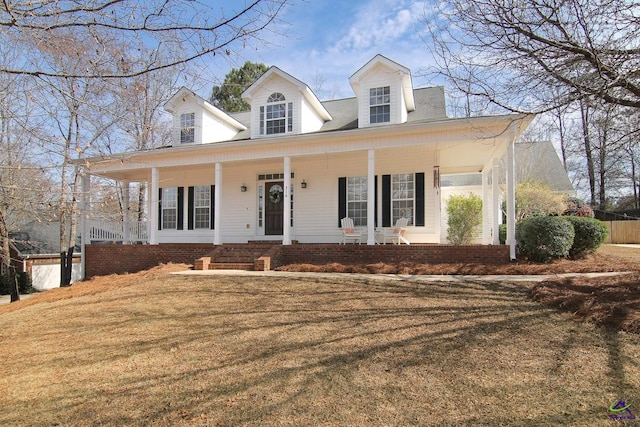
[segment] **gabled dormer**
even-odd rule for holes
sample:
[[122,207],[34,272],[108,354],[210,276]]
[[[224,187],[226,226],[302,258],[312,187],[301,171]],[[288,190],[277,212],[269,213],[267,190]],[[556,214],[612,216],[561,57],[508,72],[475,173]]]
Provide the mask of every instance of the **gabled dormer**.
[[377,55],[349,78],[349,82],[353,89],[358,100],[358,128],[383,125],[405,123],[409,112],[415,110],[415,106],[411,74],[409,69],[381,55]]
[[165,103],[164,109],[173,115],[173,146],[211,143],[230,140],[239,132],[248,129],[244,125],[191,91],[183,87]]
[[313,132],[318,131],[326,121],[331,120],[331,116],[308,86],[304,83],[276,67],[272,66],[241,95],[251,106],[251,138],[256,138]]

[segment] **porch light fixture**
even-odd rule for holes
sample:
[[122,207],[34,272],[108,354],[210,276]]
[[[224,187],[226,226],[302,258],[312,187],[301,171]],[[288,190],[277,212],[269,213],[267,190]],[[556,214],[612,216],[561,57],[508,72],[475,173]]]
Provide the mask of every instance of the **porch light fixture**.
[[307,184],[305,180],[303,179],[301,183],[301,188],[305,189],[307,188]]
[[433,167],[433,186],[435,189],[439,189],[441,185],[440,178],[440,167],[436,165],[436,166]]
[[246,192],[247,190],[247,188],[245,184],[242,184],[241,188],[240,186],[241,192]]

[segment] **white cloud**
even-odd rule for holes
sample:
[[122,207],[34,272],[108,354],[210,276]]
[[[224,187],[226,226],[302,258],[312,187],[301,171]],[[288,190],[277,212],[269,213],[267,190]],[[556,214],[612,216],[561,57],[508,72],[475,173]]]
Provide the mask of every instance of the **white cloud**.
[[[235,61],[239,66],[246,60],[277,66],[306,83],[314,90],[319,76],[322,81],[322,88],[316,92],[320,99],[354,96],[347,79],[376,54],[381,54],[417,72],[430,61],[428,50],[418,33],[425,14],[425,0],[354,0],[340,5],[322,0],[296,2],[285,19],[291,24],[286,36],[282,35],[283,31],[276,30],[269,45],[256,46],[238,51],[239,56]],[[424,81],[414,78],[414,86],[425,85]]]
[[342,38],[329,48],[329,52],[342,53],[353,51],[361,52],[389,45],[415,36],[414,26],[423,17],[419,12],[419,4],[415,2],[399,2],[392,0],[373,0],[365,4],[362,4],[355,20]]

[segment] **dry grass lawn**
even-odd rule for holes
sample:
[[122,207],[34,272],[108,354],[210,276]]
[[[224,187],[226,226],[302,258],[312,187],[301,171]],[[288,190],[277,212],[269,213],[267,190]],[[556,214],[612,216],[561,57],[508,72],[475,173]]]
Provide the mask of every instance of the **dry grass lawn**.
[[621,398],[633,402],[634,415],[640,416],[640,335],[578,321],[571,314],[546,307],[530,299],[532,284],[473,281],[441,282],[376,279],[218,277],[171,276],[166,272],[186,266],[169,266],[138,274],[105,277],[48,292],[0,309],[0,396],[0,425],[120,426],[345,425],[566,425],[597,426],[609,424],[609,404]]

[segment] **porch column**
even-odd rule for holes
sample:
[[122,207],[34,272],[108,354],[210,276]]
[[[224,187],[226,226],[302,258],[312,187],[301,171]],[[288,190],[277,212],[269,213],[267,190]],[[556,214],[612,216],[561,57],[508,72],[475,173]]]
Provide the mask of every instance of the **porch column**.
[[514,145],[515,133],[514,124],[512,123],[510,127],[510,136],[507,142],[507,165],[506,169],[507,193],[507,235],[506,244],[510,246],[510,258],[515,261],[516,257],[515,221],[515,161],[514,156],[515,149]]
[[86,172],[81,179],[81,237],[81,276],[83,280],[86,276],[86,246],[90,244],[89,233],[90,202],[90,175]]
[[442,243],[442,226],[441,221],[442,217],[441,208],[441,190],[440,173],[440,169],[438,165],[435,165],[433,172],[434,202],[434,232],[437,238],[437,243]]
[[151,180],[150,197],[148,197],[150,203],[149,207],[150,217],[148,222],[149,226],[149,244],[158,244],[157,237],[157,230],[160,224],[158,224],[159,218],[159,202],[158,198],[159,186],[159,172],[157,168],[151,168]]
[[130,228],[129,216],[130,192],[130,185],[129,181],[123,181],[122,184],[123,189],[122,194],[123,201],[122,205],[123,215],[123,244],[127,244],[131,243]]
[[500,244],[499,235],[499,226],[501,222],[501,215],[502,217],[500,201],[500,163],[498,158],[493,159],[492,174],[492,222],[493,236],[492,243],[496,245]]
[[291,193],[291,161],[290,157],[284,157],[284,183],[283,228],[283,245],[291,245]]
[[489,179],[490,175],[487,170],[487,167],[484,167],[481,173],[482,181],[482,214],[483,218],[482,229],[482,245],[489,245],[492,241],[491,233],[492,229],[492,222],[490,222],[492,205],[490,206],[488,202],[489,200]]
[[375,150],[368,150],[368,167],[367,184],[368,184],[367,193],[367,245],[375,245],[376,242],[375,237]]
[[221,213],[222,207],[221,203],[222,193],[222,164],[218,162],[219,163],[215,163],[215,172],[214,203],[215,207],[214,216],[214,245],[221,245]]

